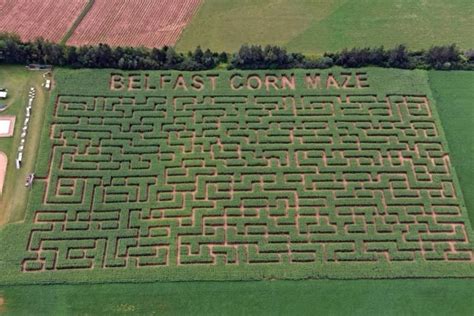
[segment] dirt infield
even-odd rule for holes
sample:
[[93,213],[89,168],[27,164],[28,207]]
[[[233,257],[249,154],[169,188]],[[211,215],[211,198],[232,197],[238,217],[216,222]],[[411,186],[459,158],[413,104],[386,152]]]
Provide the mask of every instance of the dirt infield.
[[0,153],[0,194],[2,193],[3,189],[4,182],[6,175],[8,160],[8,159],[5,153],[1,152]]
[[18,34],[24,40],[31,40],[41,36],[45,39],[59,42],[87,3],[87,0],[0,0],[0,32],[13,32]]
[[9,137],[13,136],[15,123],[16,117],[14,116],[0,116],[0,138],[3,137]]
[[202,0],[142,0],[138,1],[124,0],[96,0],[91,9],[69,39],[68,44],[75,45],[106,43],[113,46],[136,46],[159,47],[167,45],[174,45],[178,39],[182,31],[198,8]]

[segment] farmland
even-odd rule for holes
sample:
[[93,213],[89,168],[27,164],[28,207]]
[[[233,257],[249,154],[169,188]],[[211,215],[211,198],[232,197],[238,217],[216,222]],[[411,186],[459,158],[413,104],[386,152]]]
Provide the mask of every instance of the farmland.
[[462,189],[471,224],[474,224],[474,181],[474,163],[473,159],[474,149],[474,124],[474,113],[472,101],[474,98],[474,72],[441,72],[433,71],[429,73],[430,85],[437,102],[439,112],[449,145],[451,153],[453,165],[456,169]]
[[471,315],[472,307],[465,303],[471,301],[474,284],[470,279],[417,280],[320,280],[255,282],[191,282],[76,285],[22,286],[5,288],[0,294],[4,299],[3,311],[7,314],[39,315],[64,314],[84,315],[130,313],[168,315],[231,315],[318,314],[331,315],[335,314],[354,315],[418,315],[422,314],[437,315]]
[[182,31],[198,8],[202,0],[186,0],[182,1],[166,0],[146,0],[134,1],[112,0],[95,0],[92,8],[72,34],[67,43],[75,46],[90,44],[106,43],[112,46],[141,46],[152,47],[171,46],[175,44]]
[[430,89],[426,72],[376,69],[345,70],[335,69],[309,74],[302,70],[242,72],[220,71],[192,73],[152,72],[129,73],[106,70],[60,70],[56,71],[57,87],[47,112],[36,169],[37,177],[30,199],[24,224],[6,227],[2,241],[5,246],[3,282],[76,282],[91,278],[98,282],[120,281],[163,280],[227,280],[306,277],[361,278],[452,276],[472,276],[471,228],[458,182],[450,161],[448,148]]
[[246,0],[239,1],[227,0],[141,0],[137,1],[123,0],[25,1],[0,0],[0,32],[17,32],[25,41],[40,37],[56,42],[62,41],[75,46],[104,43],[114,46],[141,46],[150,47],[175,46],[180,51],[194,50],[198,45],[217,51],[235,52],[242,44],[279,45],[293,51],[312,55],[354,47],[381,46],[392,47],[398,44],[405,44],[411,49],[426,49],[433,45],[444,45],[454,43],[465,50],[474,47],[474,38],[471,33],[474,8],[471,0],[453,0],[448,3],[442,0],[408,0],[386,1],[371,0],[355,1],[341,0],[321,1],[263,0],[256,1]]
[[85,7],[87,0],[44,0],[40,1],[22,0],[0,0],[0,32],[12,32],[17,34],[24,40],[32,40],[39,37],[55,42],[59,42],[73,24],[75,19]]
[[[0,116],[17,116],[13,137],[0,138],[0,153],[6,153],[9,160],[4,190],[0,195],[0,314],[51,315],[75,314],[250,315],[300,314],[407,315],[471,315],[473,310],[474,270],[474,123],[474,71],[440,71],[424,69],[474,69],[469,50],[474,47],[473,24],[474,6],[472,0],[359,0],[114,0],[26,1],[0,0],[0,31],[15,31],[26,41],[40,36],[58,43],[77,46],[103,43],[133,47],[108,50],[91,47],[78,49],[32,44],[6,54],[4,47],[15,47],[0,40],[0,88],[8,88],[7,108]],[[442,48],[434,54],[410,52],[411,62],[403,62],[403,54],[364,52],[371,60],[387,58],[392,62],[364,64],[359,53],[343,57],[354,62],[334,65],[395,67],[416,66],[413,70],[370,67],[361,68],[297,69],[329,66],[320,54],[354,47],[407,45],[410,50],[455,43],[463,52],[453,52],[461,61],[442,59],[450,53]],[[285,63],[278,49],[266,51],[264,63],[255,51],[231,57],[242,44],[277,45],[306,56],[309,63]],[[23,167],[19,170],[14,167],[30,87],[37,91],[28,133]],[[52,92],[44,90],[42,74],[9,63],[50,62],[54,67]],[[219,55],[217,66],[203,56],[205,48],[231,53]],[[173,50],[146,50],[142,47],[170,45],[184,55],[182,62]],[[36,176],[31,189],[25,187],[25,176],[33,171]],[[192,53],[199,44],[204,51]]]
[[433,45],[454,43],[463,48],[474,48],[474,36],[472,35],[474,7],[471,0],[455,0],[447,2],[443,0],[405,0],[389,1],[367,0],[356,1],[340,0],[325,1],[261,0],[257,1],[207,0],[185,30],[177,45],[178,49],[184,51],[193,49],[198,45],[215,50],[236,51],[243,43],[256,44],[275,44],[284,46],[291,51],[314,54],[354,47],[363,47],[384,45],[389,48],[402,43],[413,49],[428,48]]

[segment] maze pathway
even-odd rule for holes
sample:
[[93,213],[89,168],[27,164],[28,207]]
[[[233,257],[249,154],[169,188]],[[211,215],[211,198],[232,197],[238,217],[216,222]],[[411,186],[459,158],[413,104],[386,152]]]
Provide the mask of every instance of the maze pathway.
[[292,94],[284,96],[236,95],[117,97],[59,95],[56,100],[53,122],[50,128],[51,156],[48,176],[41,179],[45,188],[41,204],[35,207],[32,226],[21,268],[26,273],[52,270],[160,267],[199,265],[213,266],[286,265],[363,262],[378,262],[473,261],[473,254],[461,200],[439,124],[429,100],[425,95],[362,95],[341,93],[332,95]]

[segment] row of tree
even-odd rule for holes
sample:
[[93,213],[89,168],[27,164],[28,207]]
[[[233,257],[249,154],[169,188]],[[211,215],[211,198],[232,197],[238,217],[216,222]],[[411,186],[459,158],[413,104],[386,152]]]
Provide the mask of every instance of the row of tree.
[[204,51],[199,47],[193,52],[186,54],[178,53],[171,47],[156,48],[150,49],[142,47],[111,47],[105,43],[94,46],[86,46],[76,47],[53,43],[40,38],[30,42],[22,42],[19,37],[13,34],[3,33],[0,37],[0,63],[15,64],[45,64],[78,68],[116,68],[128,70],[162,69],[197,70],[213,69],[220,63],[228,62],[227,54],[220,54],[212,52],[208,49]]
[[268,46],[264,48],[260,46],[252,46],[244,45],[240,49],[233,57],[231,61],[231,67],[241,69],[292,68],[328,68],[334,66],[339,66],[347,68],[356,68],[360,67],[373,66],[408,69],[468,70],[474,70],[474,50],[470,50],[463,52],[453,44],[444,46],[434,46],[428,50],[413,51],[409,51],[406,46],[400,45],[392,49],[385,49],[384,47],[372,48],[354,48],[350,50],[345,49],[340,52],[332,53],[325,53],[322,57],[312,58],[296,53],[287,53],[284,49],[274,46]]
[[339,66],[353,68],[369,66],[387,67],[409,69],[449,69],[474,70],[474,50],[460,51],[455,45],[441,46],[434,46],[428,50],[410,51],[404,46],[400,45],[392,49],[378,48],[356,48],[334,53],[325,53],[322,57],[314,58],[298,53],[289,53],[283,48],[276,46],[243,45],[238,52],[232,55],[224,52],[219,53],[197,47],[195,51],[185,54],[176,52],[172,47],[155,48],[151,49],[140,47],[111,47],[106,44],[76,47],[53,43],[40,38],[30,42],[22,42],[17,35],[6,33],[0,33],[0,63],[11,64],[30,64],[34,63],[77,68],[117,68],[127,70],[156,70],[165,69],[188,70],[201,70],[212,69],[220,65],[226,65],[230,68],[245,69],[328,68],[334,66]]

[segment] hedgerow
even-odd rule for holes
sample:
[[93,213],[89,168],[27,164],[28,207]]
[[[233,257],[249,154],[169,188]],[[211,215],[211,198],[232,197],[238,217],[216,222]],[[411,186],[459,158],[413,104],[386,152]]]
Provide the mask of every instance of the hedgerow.
[[227,52],[213,52],[208,49],[204,51],[198,46],[195,51],[185,54],[176,52],[172,47],[155,48],[151,49],[140,47],[111,47],[106,44],[76,47],[53,43],[40,38],[30,42],[22,42],[17,35],[6,33],[0,33],[0,63],[11,64],[49,64],[55,66],[78,68],[113,68],[127,70],[185,70],[192,71],[213,69],[221,65],[226,65],[231,69],[287,69],[291,68],[324,69],[337,65],[347,68],[356,68],[370,66],[375,66],[387,68],[417,69],[464,70],[474,70],[474,62],[472,49],[463,52],[454,45],[434,46],[427,50],[409,51],[403,44],[390,49],[382,47],[345,49],[340,52],[328,52],[318,58],[305,56],[300,53],[288,53],[285,48],[269,45],[264,47],[257,45],[242,45],[238,52],[232,54]]

